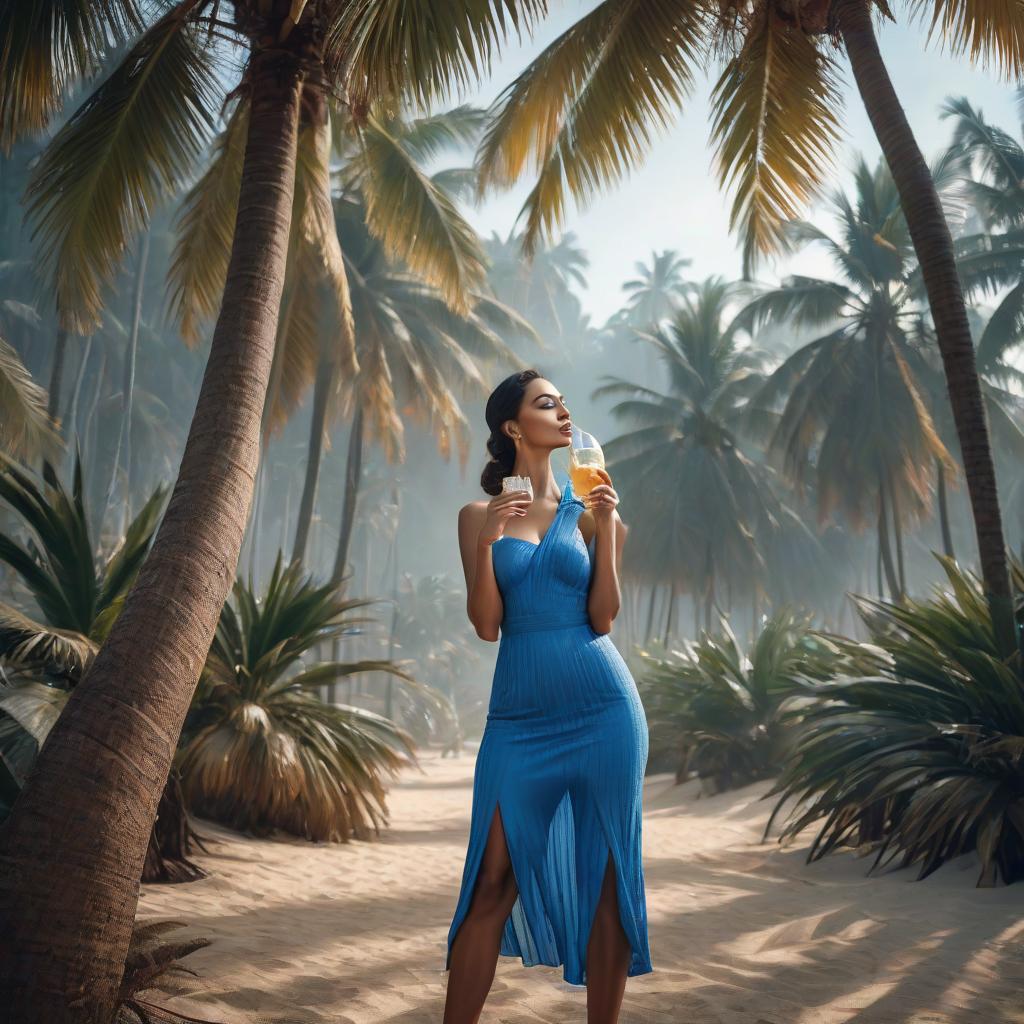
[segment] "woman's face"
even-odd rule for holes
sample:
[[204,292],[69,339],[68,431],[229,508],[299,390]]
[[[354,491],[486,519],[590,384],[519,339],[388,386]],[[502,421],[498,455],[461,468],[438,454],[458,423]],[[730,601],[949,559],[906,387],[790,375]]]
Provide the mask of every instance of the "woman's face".
[[569,411],[562,396],[552,382],[543,378],[536,378],[528,382],[517,419],[506,423],[505,428],[511,434],[520,433],[521,441],[533,447],[552,449],[569,445],[571,440]]

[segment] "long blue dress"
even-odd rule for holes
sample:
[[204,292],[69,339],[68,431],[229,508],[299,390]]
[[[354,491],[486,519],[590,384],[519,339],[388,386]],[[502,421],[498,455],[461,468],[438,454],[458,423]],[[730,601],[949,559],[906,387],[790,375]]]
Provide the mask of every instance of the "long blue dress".
[[459,898],[448,934],[445,971],[449,970],[453,940],[468,910],[492,819],[498,806],[519,894],[503,929],[500,954],[520,958],[525,966],[562,966],[566,983],[586,984],[586,951],[610,850],[614,861],[620,917],[632,949],[628,977],[651,972],[641,851],[643,778],[650,746],[645,715],[634,680],[609,635],[595,632],[588,621],[587,602],[593,555],[576,523],[585,505],[565,479],[555,519],[538,543],[505,535],[492,545],[493,570],[503,599],[504,615],[486,723],[475,767],[470,832]]

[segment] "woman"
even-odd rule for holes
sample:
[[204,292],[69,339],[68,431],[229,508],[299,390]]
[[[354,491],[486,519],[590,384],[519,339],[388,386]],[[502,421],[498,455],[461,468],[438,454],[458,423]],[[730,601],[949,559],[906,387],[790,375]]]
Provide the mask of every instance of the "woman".
[[[450,970],[443,1024],[476,1023],[494,977],[498,954],[520,957],[524,965],[562,966],[566,982],[587,986],[588,1022],[616,1022],[627,977],[651,972],[641,851],[642,784],[648,753],[648,731],[635,683],[608,634],[620,604],[617,571],[626,530],[615,508],[619,500],[609,481],[595,486],[585,502],[574,495],[567,479],[559,495],[550,464],[551,451],[571,444],[570,413],[556,387],[532,369],[505,378],[489,397],[485,411],[491,457],[480,482],[492,499],[467,503],[459,513],[459,539],[467,583],[468,615],[481,639],[494,641],[501,635],[486,724],[476,761],[470,834],[460,894],[449,932],[445,971]],[[511,474],[531,477],[534,497],[524,490],[502,493],[502,478]]]

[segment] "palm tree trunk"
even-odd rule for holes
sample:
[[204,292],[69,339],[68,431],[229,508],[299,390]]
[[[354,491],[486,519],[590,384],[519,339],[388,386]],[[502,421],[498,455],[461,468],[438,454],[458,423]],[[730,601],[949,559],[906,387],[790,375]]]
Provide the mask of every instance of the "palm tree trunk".
[[945,472],[945,466],[941,460],[936,460],[937,481],[936,485],[940,520],[940,524],[944,553],[951,558],[955,558],[955,554],[951,531],[951,527],[949,515],[947,486]]
[[901,599],[907,594],[907,586],[900,511],[898,495],[898,488],[890,483],[890,491],[894,542],[896,553],[899,588]]
[[338,586],[343,579],[348,557],[348,553],[354,522],[354,516],[361,472],[363,449],[362,441],[364,416],[362,406],[357,403],[352,423],[347,454],[345,488],[339,540],[331,581]]
[[151,232],[147,230],[143,237],[135,290],[129,364],[125,374],[127,396],[123,428],[123,455],[125,470],[125,489],[124,522],[128,523],[131,519],[132,481],[132,437],[131,426],[138,344],[141,321],[144,280],[148,262]]
[[69,440],[72,432],[80,449],[81,447],[81,440],[78,427],[80,399],[95,336],[91,334],[86,338],[73,389],[72,398],[68,419]]
[[893,562],[890,545],[888,515],[888,504],[885,497],[885,488],[884,483],[880,481],[878,497],[878,537],[880,558],[883,566],[891,600],[898,601],[901,597],[901,593]]
[[[143,234],[136,274],[132,324],[126,348],[122,384],[122,416],[109,482],[101,512],[100,523],[106,520],[116,488],[118,472],[124,452],[125,465],[125,502],[122,508],[121,524],[129,522],[130,498],[130,423],[132,411],[138,339],[141,322],[143,283],[148,258],[150,234],[148,230]],[[123,533],[123,524],[117,532]]]
[[323,448],[323,441],[330,386],[332,382],[334,363],[323,356],[320,361],[315,381],[306,470],[292,554],[292,561],[302,560],[305,556],[314,509]]
[[258,464],[253,491],[253,499],[247,524],[248,564],[248,574],[253,590],[258,589],[258,561],[263,507],[267,488],[267,474],[269,470],[266,453],[266,442],[262,439],[259,453]]
[[645,642],[650,640],[653,631],[653,627],[657,586],[656,582],[652,581],[650,585],[650,594],[647,613],[647,620],[645,632]]
[[5,926],[0,948],[0,1000],[8,1024],[106,1024],[113,1016],[138,902],[139,881],[159,801],[166,784],[178,737],[237,564],[258,458],[261,414],[266,394],[283,283],[294,188],[298,102],[310,36],[298,26],[284,43],[254,51],[249,62],[250,120],[230,262],[205,374],[174,490],[149,555],[108,638],[57,720],[0,835],[0,918]]
[[879,50],[872,23],[873,4],[868,0],[836,0],[833,10],[837,29],[842,37],[864,105],[899,192],[902,207],[926,287],[959,441],[975,526],[983,580],[995,630],[997,647],[1004,656],[1012,654],[1024,640],[1017,636],[1010,579],[990,441],[969,326],[951,237],[931,175],[895,92]]
[[673,581],[670,585],[670,592],[668,601],[664,639],[664,643],[667,647],[672,632],[675,609],[676,586]]
[[[394,660],[396,646],[399,603],[399,551],[401,495],[396,483],[392,492],[392,500],[395,507],[395,519],[391,542],[392,552],[392,615],[389,642],[389,659]],[[389,673],[386,682],[386,704],[385,717],[394,721],[394,676]]]
[[49,387],[48,404],[48,412],[51,420],[59,428],[60,424],[59,413],[62,380],[67,348],[68,331],[58,328],[56,339]]

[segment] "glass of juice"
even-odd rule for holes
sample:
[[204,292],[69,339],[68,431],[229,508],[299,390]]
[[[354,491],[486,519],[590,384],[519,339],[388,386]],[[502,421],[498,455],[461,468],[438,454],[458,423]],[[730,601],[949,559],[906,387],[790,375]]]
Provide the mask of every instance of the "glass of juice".
[[578,428],[574,425],[572,429],[572,438],[569,454],[569,471],[574,494],[585,500],[595,485],[612,482],[605,468],[604,453],[596,439],[590,434]]

